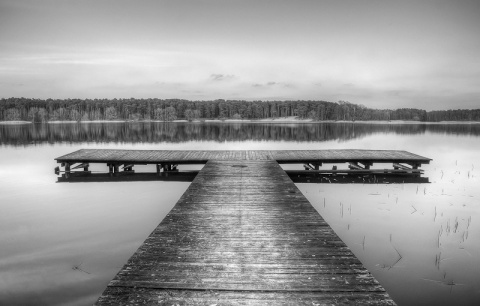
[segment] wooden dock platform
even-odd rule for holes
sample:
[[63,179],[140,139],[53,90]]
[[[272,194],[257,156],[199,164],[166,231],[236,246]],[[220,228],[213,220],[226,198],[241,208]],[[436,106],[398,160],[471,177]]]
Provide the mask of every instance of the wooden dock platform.
[[110,283],[95,305],[128,305],[132,304],[179,305],[308,305],[349,303],[372,305],[395,305],[391,298],[300,192],[275,160],[257,161],[243,160],[217,161],[207,162],[177,204]]
[[[429,163],[431,159],[403,151],[345,150],[293,151],[181,151],[95,150],[89,149],[74,152],[56,159],[68,173],[74,168],[82,168],[87,176],[89,163],[108,163],[111,176],[133,172],[134,164],[156,164],[158,175],[175,171],[177,164],[205,164],[171,212],[163,220],[110,283],[95,305],[318,305],[345,304],[368,305],[396,305],[392,299],[301,193],[284,170],[280,167],[279,163],[301,163],[312,174],[325,172],[318,169],[325,163],[349,163],[350,173],[369,173],[372,163],[393,163],[393,172],[415,172],[423,164]],[[330,172],[336,175],[335,167]]]
[[[252,150],[217,151],[188,151],[166,150],[134,150],[82,149],[55,159],[65,168],[63,172],[70,174],[75,169],[83,169],[84,174],[89,173],[89,163],[106,163],[109,168],[109,173],[116,174],[131,174],[135,172],[133,168],[135,165],[156,164],[156,173],[176,171],[179,164],[204,164],[211,160],[274,160],[281,164],[303,164],[305,170],[321,171],[317,173],[326,173],[319,168],[324,164],[348,163],[349,172],[356,174],[366,174],[373,173],[371,166],[375,163],[392,163],[393,169],[383,169],[382,173],[398,174],[403,173],[418,176],[423,172],[418,169],[422,164],[428,164],[430,159],[406,151],[384,150]],[[54,172],[58,175],[61,171],[58,166]],[[340,173],[347,173],[343,169]],[[329,170],[328,173],[336,173]]]
[[281,164],[292,163],[344,163],[348,162],[357,163],[406,163],[414,167],[418,167],[422,164],[428,164],[431,159],[408,152],[404,151],[390,150],[357,150],[353,149],[341,150],[241,150],[219,151],[213,150],[209,151],[159,150],[124,150],[102,149],[82,149],[66,155],[56,158],[57,162],[62,163],[85,163],[92,162],[101,163],[134,164],[159,164],[163,163],[178,164],[204,164],[210,160],[274,160]]

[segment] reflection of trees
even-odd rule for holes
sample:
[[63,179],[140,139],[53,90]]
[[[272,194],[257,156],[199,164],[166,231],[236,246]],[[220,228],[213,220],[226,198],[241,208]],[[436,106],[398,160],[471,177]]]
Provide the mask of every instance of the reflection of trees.
[[324,101],[257,101],[233,100],[192,101],[176,99],[101,99],[65,99],[47,100],[23,98],[1,98],[0,103],[0,120],[12,121],[21,120],[28,120],[32,122],[44,122],[50,120],[84,120],[112,120],[117,119],[138,121],[154,119],[165,121],[172,121],[178,118],[190,120],[197,118],[211,119],[234,118],[257,119],[290,116],[295,116],[317,120],[336,120],[351,121],[384,120],[442,121],[480,121],[480,109],[468,110],[457,110],[427,111],[419,109],[403,108],[394,110],[382,109],[372,109],[345,101],[332,102]]
[[403,125],[385,124],[324,123],[312,124],[284,124],[224,123],[164,123],[125,122],[120,123],[93,123],[71,124],[0,125],[0,144],[21,145],[36,143],[74,142],[111,142],[144,143],[203,141],[213,141],[217,142],[254,140],[261,141],[322,141],[337,140],[344,141],[363,137],[374,134],[392,134],[403,135],[432,133],[436,134],[467,135],[480,136],[480,125],[472,124],[429,125],[421,124],[407,124]]

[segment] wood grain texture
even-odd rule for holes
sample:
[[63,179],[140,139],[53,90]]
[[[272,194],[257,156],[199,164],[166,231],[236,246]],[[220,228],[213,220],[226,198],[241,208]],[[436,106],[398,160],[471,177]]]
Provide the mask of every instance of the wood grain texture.
[[431,159],[405,151],[387,150],[356,150],[352,149],[346,150],[265,150],[233,151],[189,151],[167,150],[123,150],[101,149],[82,149],[57,158],[57,162],[91,162],[140,164],[169,163],[182,164],[205,163],[209,160],[275,160],[279,163],[326,163],[359,162],[390,163],[403,163],[428,164]]
[[276,161],[265,157],[272,155],[252,156],[250,151],[238,151],[246,153],[215,153],[220,160],[209,160],[175,206],[110,283],[96,305],[276,305],[310,305],[339,304],[394,305],[393,301],[379,284],[306,199]]

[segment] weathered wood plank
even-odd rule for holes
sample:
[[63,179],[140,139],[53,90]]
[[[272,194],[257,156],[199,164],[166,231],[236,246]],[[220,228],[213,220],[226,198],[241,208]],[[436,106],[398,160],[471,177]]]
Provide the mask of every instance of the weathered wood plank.
[[131,163],[157,163],[168,162],[181,164],[184,163],[205,163],[209,160],[268,160],[273,159],[280,163],[308,163],[312,162],[321,163],[364,162],[385,163],[397,163],[428,164],[431,159],[405,151],[385,150],[307,150],[247,151],[243,154],[244,151],[203,151],[149,150],[127,150],[97,149],[82,149],[66,155],[56,158],[57,162],[108,162]]
[[[216,156],[227,160],[209,160],[175,206],[110,283],[96,305],[158,304],[203,305],[221,304],[236,305],[305,305],[351,303],[370,305],[395,305],[387,293],[328,225],[293,183],[276,161],[266,160],[271,152],[249,152],[243,154],[215,152]],[[201,153],[197,158],[204,158],[206,153]],[[301,157],[309,156],[307,151]]]
[[276,305],[374,305],[395,305],[392,303],[384,300],[384,295],[381,293],[355,293],[354,295],[330,292],[323,292],[320,300],[318,292],[306,292],[278,291],[274,292],[228,291],[216,292],[218,291],[157,289],[147,288],[138,288],[134,291],[126,291],[122,288],[110,287],[105,291],[110,296],[115,296],[115,301],[109,298],[101,297],[97,304],[106,305],[142,305],[146,304],[155,305],[231,305]]

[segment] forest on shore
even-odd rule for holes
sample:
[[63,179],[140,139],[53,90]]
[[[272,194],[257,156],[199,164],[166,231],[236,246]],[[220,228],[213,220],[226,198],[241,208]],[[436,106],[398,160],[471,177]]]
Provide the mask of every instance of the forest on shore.
[[291,101],[258,101],[230,100],[192,101],[180,99],[44,99],[19,98],[1,98],[0,103],[0,121],[28,121],[38,123],[52,121],[124,120],[131,121],[153,120],[170,121],[182,119],[186,120],[219,119],[244,119],[255,120],[293,116],[303,119],[312,119],[316,121],[380,121],[401,120],[427,122],[452,121],[480,121],[480,109],[469,110],[465,109],[429,111],[411,108],[404,108],[392,110],[386,109],[374,109],[344,101],[335,102],[303,100]]

